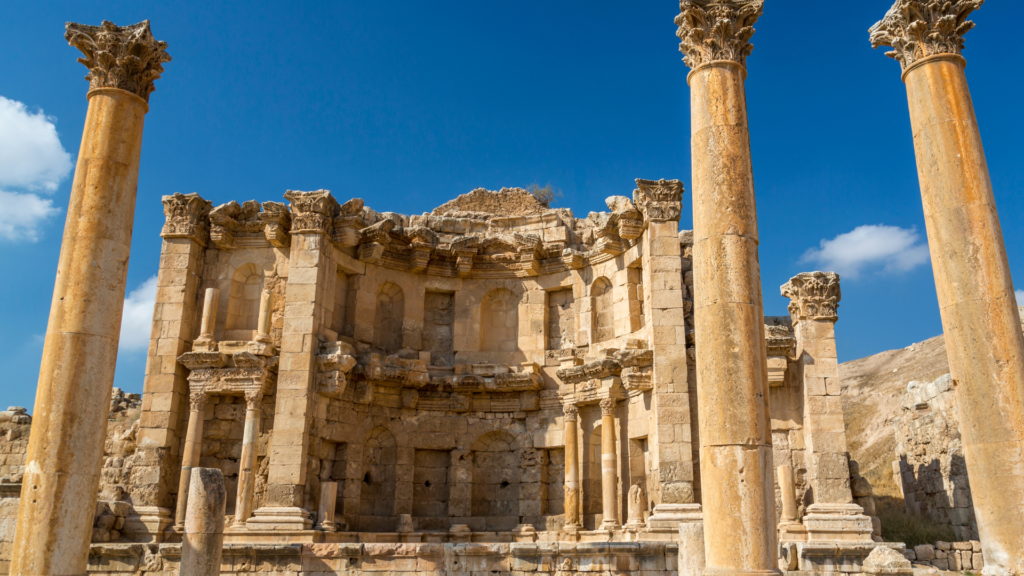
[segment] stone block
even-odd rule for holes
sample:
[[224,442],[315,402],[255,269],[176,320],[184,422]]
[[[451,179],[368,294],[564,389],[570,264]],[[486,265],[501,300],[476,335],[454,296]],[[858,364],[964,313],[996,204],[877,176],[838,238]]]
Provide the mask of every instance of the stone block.
[[914,551],[916,555],[916,559],[920,561],[927,562],[934,560],[936,558],[935,553],[935,547],[929,544],[922,545],[914,546]]

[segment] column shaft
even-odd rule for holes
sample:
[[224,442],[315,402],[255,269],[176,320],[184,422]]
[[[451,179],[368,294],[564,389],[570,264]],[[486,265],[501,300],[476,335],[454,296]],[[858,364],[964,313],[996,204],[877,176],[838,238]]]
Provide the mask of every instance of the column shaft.
[[12,574],[81,574],[85,572],[98,487],[118,343],[132,232],[144,118],[149,106],[141,97],[115,87],[91,90],[82,141],[68,207],[33,414],[33,432],[30,439],[11,570]]
[[261,413],[260,408],[261,397],[246,397],[247,406],[243,436],[236,504],[235,525],[240,527],[251,516],[256,479],[256,449],[255,445],[259,435]]
[[184,525],[187,509],[187,503],[193,468],[198,465],[201,453],[205,408],[207,400],[206,396],[202,394],[193,394],[190,399],[191,408],[185,442],[182,452],[182,465],[179,482],[177,508],[176,506],[175,524],[179,526]]
[[601,402],[602,415],[601,436],[602,505],[603,515],[602,529],[613,529],[619,527],[619,516],[617,464],[615,408],[616,403],[615,399],[606,399]]
[[971,483],[972,497],[987,568],[998,567],[1019,574],[1024,573],[1024,368],[1024,345],[1007,257],[978,126],[960,55],[941,55],[917,61],[903,74],[907,89],[927,233],[950,366],[956,389],[966,464]]
[[580,513],[580,485],[578,451],[578,408],[574,405],[566,405],[564,409],[565,441],[565,452],[564,456],[565,466],[565,493],[564,504],[566,525],[577,527],[581,526]]
[[777,467],[777,473],[782,503],[782,522],[795,522],[797,519],[797,509],[795,493],[795,488],[792,469],[789,465],[782,465]]
[[698,66],[690,73],[693,176],[696,361],[701,453],[701,479],[706,535],[707,573],[744,574],[776,571],[775,521],[770,428],[767,411],[768,386],[759,265],[756,213],[744,87],[745,69],[737,62],[720,60]]

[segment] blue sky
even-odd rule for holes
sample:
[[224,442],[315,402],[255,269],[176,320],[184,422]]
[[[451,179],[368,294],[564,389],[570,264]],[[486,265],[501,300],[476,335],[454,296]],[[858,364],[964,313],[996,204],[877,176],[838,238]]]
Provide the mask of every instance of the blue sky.
[[[147,18],[173,57],[153,96],[146,124],[128,288],[130,292],[115,386],[141,392],[152,288],[160,247],[161,195],[196,191],[217,204],[233,200],[280,200],[285,190],[328,188],[339,198],[362,197],[375,209],[418,214],[471,189],[551,183],[565,194],[559,203],[581,216],[604,207],[605,196],[632,193],[634,178],[679,178],[686,184],[682,227],[691,228],[689,94],[672,22],[678,7],[672,0],[631,3],[592,0],[587,2],[272,2],[18,1],[0,3],[0,21],[10,22],[0,42],[5,57],[0,80],[0,267],[0,328],[0,401],[32,407],[69,190],[86,109],[86,70],[62,38],[64,22],[131,24]],[[760,253],[766,314],[785,315],[787,302],[777,288],[798,271],[835,268],[843,274],[843,299],[837,328],[841,361],[919,342],[942,332],[933,282],[924,244],[924,226],[904,87],[897,63],[869,47],[867,28],[885,14],[891,0],[815,3],[771,0],[757,27],[747,86],[761,241]],[[1012,270],[1024,275],[1022,143],[1024,108],[1016,104],[1024,80],[1006,67],[1024,10],[1020,2],[990,2],[973,16],[979,27],[967,36],[967,71],[986,149]]]

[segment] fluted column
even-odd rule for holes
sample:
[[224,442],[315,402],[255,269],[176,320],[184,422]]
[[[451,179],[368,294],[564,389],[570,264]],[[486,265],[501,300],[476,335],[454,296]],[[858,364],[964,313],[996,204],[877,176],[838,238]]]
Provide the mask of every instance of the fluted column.
[[180,527],[184,524],[187,510],[187,502],[192,469],[198,465],[200,459],[204,424],[204,412],[209,399],[208,395],[201,393],[191,393],[190,398],[190,412],[184,447],[182,451],[182,465],[179,482],[178,497],[175,520],[175,524]]
[[263,397],[261,393],[258,394],[245,394],[246,412],[243,435],[242,449],[239,463],[240,467],[236,503],[235,526],[242,526],[252,514],[253,499],[256,480],[256,442],[259,436],[261,412],[261,404]]
[[565,523],[567,527],[578,529],[581,527],[580,512],[580,487],[578,433],[577,429],[578,423],[578,407],[573,404],[566,404],[563,409],[565,431],[564,435],[565,445],[565,476],[564,497]]
[[685,63],[690,67],[694,226],[695,321],[697,386],[700,433],[700,464],[706,552],[706,574],[776,573],[776,544],[771,437],[767,406],[768,390],[755,200],[744,88],[746,58],[752,50],[753,25],[762,13],[763,0],[682,0],[676,21]]
[[616,431],[615,414],[617,402],[614,398],[601,399],[600,406],[602,414],[601,435],[602,506],[603,510],[603,520],[600,528],[605,531],[620,528],[619,513],[617,469]]
[[147,21],[122,28],[105,21],[100,27],[68,23],[65,38],[86,56],[78,60],[89,68],[88,109],[68,209],[41,366],[17,528],[10,574],[84,574],[100,477],[108,411],[116,359],[131,240],[144,120],[153,83],[170,59],[165,51],[166,43],[154,40]]
[[907,91],[927,233],[950,366],[957,397],[963,446],[978,527],[985,555],[985,574],[1024,573],[1024,416],[1024,344],[1005,247],[977,121],[964,72],[963,35],[974,27],[967,17],[982,4],[982,0],[937,3],[920,0],[899,0],[871,32],[872,45],[894,47],[888,54],[900,62]]

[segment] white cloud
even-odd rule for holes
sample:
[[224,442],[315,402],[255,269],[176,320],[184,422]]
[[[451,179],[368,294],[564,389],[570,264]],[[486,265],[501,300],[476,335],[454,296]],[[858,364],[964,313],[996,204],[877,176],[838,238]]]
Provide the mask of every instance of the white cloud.
[[60,211],[51,200],[43,198],[34,192],[52,193],[72,169],[71,156],[61,145],[53,118],[45,115],[42,111],[30,112],[25,104],[0,96],[0,189],[0,229],[0,240],[35,242],[40,238],[42,225]]
[[53,206],[52,200],[42,198],[34,194],[28,193],[22,194],[0,190],[0,238],[13,241],[22,240],[33,242],[38,240],[42,224],[51,217],[59,213],[60,209]]
[[849,278],[856,278],[865,269],[876,269],[884,273],[905,272],[929,261],[928,245],[923,242],[916,228],[905,229],[893,226],[875,225],[865,225],[829,240],[821,240],[820,248],[810,249],[801,257],[801,262],[811,262],[819,264],[826,269],[837,272]]
[[119,345],[119,350],[126,351],[136,351],[146,349],[149,345],[157,288],[157,276],[152,276],[130,292],[125,299],[122,317]]
[[53,118],[47,116],[41,111],[33,113],[28,110],[25,104],[0,96],[0,186],[53,192],[72,169],[71,155],[65,151],[60,142]]

